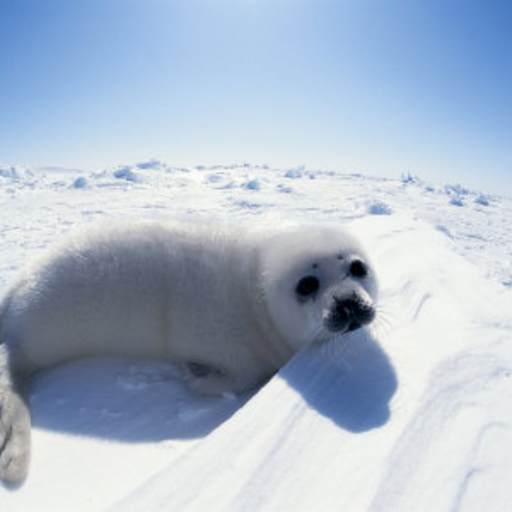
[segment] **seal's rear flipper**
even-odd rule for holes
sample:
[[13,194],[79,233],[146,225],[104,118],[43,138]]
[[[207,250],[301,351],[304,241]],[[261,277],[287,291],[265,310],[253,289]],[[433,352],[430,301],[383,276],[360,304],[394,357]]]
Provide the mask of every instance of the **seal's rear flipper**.
[[24,481],[27,475],[30,458],[30,415],[28,407],[24,399],[15,391],[10,388],[0,388],[0,479],[8,485],[19,485]]
[[0,480],[11,486],[20,485],[26,478],[30,460],[31,438],[31,420],[28,404],[23,392],[25,387],[22,383],[25,379],[13,379],[13,369],[9,365],[7,352],[4,344],[0,342]]

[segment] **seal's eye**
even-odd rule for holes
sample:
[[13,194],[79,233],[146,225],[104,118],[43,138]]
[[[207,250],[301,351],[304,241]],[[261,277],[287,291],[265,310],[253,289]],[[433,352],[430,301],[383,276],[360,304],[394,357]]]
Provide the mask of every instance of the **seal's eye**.
[[313,276],[306,276],[299,281],[296,288],[296,293],[300,296],[304,298],[309,296],[318,290],[320,286],[320,283],[317,277]]
[[350,264],[350,268],[349,270],[350,274],[354,277],[361,278],[365,277],[368,273],[368,269],[366,265],[360,260],[355,260]]

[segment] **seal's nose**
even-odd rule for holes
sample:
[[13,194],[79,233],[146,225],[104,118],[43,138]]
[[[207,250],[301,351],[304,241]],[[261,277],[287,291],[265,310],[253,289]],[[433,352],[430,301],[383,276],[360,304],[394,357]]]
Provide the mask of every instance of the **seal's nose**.
[[372,304],[370,304],[358,298],[348,298],[342,299],[334,297],[335,306],[330,319],[331,328],[335,330],[340,330],[344,329],[348,331],[354,330],[373,321],[375,317],[375,310]]

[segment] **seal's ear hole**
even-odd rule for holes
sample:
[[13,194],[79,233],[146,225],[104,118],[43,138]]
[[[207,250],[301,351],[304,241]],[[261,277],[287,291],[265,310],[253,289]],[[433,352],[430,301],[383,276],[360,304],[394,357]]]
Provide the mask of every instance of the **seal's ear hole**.
[[313,294],[318,290],[320,286],[320,282],[318,278],[314,276],[304,276],[298,283],[296,287],[296,292],[300,297],[305,298],[309,297]]

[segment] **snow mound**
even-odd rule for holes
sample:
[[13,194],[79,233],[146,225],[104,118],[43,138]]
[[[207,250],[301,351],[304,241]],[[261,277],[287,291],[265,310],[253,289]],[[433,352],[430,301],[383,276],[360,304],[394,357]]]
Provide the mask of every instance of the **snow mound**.
[[245,182],[244,187],[250,190],[257,191],[259,191],[261,188],[261,184],[260,180],[256,179],[250,179],[246,184]]
[[21,168],[14,166],[0,166],[0,178],[17,181],[25,179],[28,177],[31,178],[33,177],[33,173],[29,170],[25,168]]
[[490,200],[488,196],[484,194],[480,194],[475,198],[474,202],[483,206],[489,206],[490,202]]
[[374,202],[368,206],[368,213],[371,215],[391,215],[392,211],[391,207],[385,203],[383,202]]
[[72,187],[76,189],[79,189],[84,188],[88,186],[88,181],[85,177],[81,176],[80,176],[73,181]]

